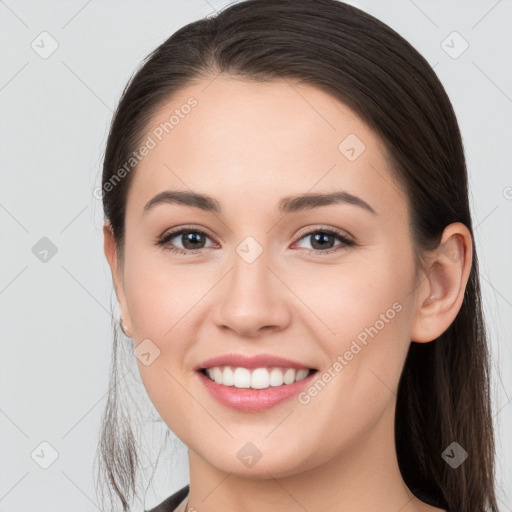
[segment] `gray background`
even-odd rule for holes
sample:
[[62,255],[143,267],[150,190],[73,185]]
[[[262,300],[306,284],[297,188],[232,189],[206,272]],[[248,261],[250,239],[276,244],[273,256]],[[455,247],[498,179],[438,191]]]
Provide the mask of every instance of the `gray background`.
[[[0,41],[3,57],[0,64],[0,130],[2,186],[0,190],[0,217],[3,243],[0,285],[0,311],[2,328],[0,368],[0,432],[1,438],[0,511],[98,511],[92,470],[100,419],[106,397],[112,336],[110,306],[118,313],[109,270],[102,251],[102,203],[91,194],[100,183],[100,169],[108,125],[124,85],[144,57],[182,25],[209,14],[227,3],[202,0],[172,1],[45,1],[0,0]],[[392,26],[418,49],[436,70],[452,101],[462,130],[470,177],[471,201],[492,355],[494,417],[497,430],[497,477],[501,511],[512,510],[512,390],[510,333],[512,329],[512,233],[512,116],[512,0],[447,1],[407,0],[394,1],[360,0],[352,3]],[[171,450],[162,456],[154,485],[148,491],[146,506],[152,506],[189,481],[185,447],[179,442],[176,456]],[[146,465],[155,458],[163,428],[150,405],[144,435],[156,442]],[[136,380],[132,383],[125,382],[145,396]],[[59,46],[47,57],[53,39]],[[465,40],[470,45],[461,55]]]

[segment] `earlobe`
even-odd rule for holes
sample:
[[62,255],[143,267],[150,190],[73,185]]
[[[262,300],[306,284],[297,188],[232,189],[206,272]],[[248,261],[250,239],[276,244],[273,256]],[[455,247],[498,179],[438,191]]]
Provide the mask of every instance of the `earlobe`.
[[129,332],[129,328],[128,327],[123,320],[122,315],[119,320],[119,323],[121,330],[125,336],[129,338],[133,338],[133,335]]
[[461,223],[454,223],[445,228],[439,247],[431,255],[431,263],[424,279],[424,284],[418,297],[418,302],[412,326],[410,340],[423,343],[435,340],[445,332],[458,314],[464,298],[465,290],[472,264],[472,237],[466,226]]

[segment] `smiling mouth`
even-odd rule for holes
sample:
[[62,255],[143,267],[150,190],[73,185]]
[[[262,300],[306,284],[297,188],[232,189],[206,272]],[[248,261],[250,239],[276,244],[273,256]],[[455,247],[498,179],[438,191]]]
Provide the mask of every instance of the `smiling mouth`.
[[272,387],[277,387],[286,386],[300,381],[317,372],[318,370],[305,368],[265,367],[249,369],[244,367],[224,366],[217,366],[209,368],[203,368],[199,370],[202,374],[212,381],[224,386],[245,389],[266,389]]

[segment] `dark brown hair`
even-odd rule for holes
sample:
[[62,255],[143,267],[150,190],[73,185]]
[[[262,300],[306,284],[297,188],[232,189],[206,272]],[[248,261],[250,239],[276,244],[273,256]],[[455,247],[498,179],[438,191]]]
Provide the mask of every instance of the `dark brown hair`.
[[[106,186],[141,143],[154,113],[177,92],[198,80],[222,74],[256,82],[289,79],[318,87],[352,108],[383,142],[393,176],[400,185],[411,211],[410,231],[415,246],[417,270],[423,269],[423,253],[438,246],[444,228],[455,221],[465,224],[473,237],[473,261],[462,305],[452,325],[437,339],[429,343],[411,343],[399,383],[395,422],[395,436],[398,461],[405,482],[413,492],[431,497],[439,507],[468,512],[497,509],[494,485],[494,439],[490,395],[489,358],[481,300],[478,265],[468,198],[468,180],[463,146],[456,117],[445,90],[428,62],[400,35],[381,21],[354,7],[334,0],[250,0],[230,5],[216,15],[189,24],[178,30],[148,56],[126,87],[114,115],[106,147],[102,177],[104,214],[113,231],[119,258],[123,262],[126,198],[136,166],[112,187]],[[118,403],[117,336],[115,331],[110,389],[98,448],[103,478],[128,511],[128,499],[135,487],[138,460],[136,445],[128,418]],[[440,455],[452,442],[456,441],[470,456],[455,470]]]

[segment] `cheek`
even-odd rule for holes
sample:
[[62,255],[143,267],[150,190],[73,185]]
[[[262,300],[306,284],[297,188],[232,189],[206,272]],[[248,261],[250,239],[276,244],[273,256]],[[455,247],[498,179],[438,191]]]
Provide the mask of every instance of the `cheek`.
[[[179,402],[188,403],[191,399],[179,384],[183,381],[186,355],[192,345],[198,338],[197,330],[199,326],[198,315],[204,315],[201,302],[214,285],[216,278],[206,269],[200,272],[200,266],[173,264],[166,260],[165,256],[146,253],[132,249],[131,257],[125,261],[125,292],[133,330],[137,360],[141,378],[151,400],[159,412],[163,415],[168,411],[183,410]],[[142,355],[148,353],[148,358]]]
[[[149,338],[161,343],[168,343],[186,324],[189,317],[193,316],[194,305],[207,293],[213,283],[208,281],[208,272],[199,272],[200,268],[193,265],[186,265],[174,264],[167,260],[163,248],[158,250],[133,252],[131,261],[126,263],[125,272],[125,293],[135,336],[137,340]],[[163,255],[157,252],[162,251]]]
[[322,270],[331,274],[318,277],[318,273],[308,279],[297,292],[304,300],[312,311],[317,312],[321,322],[316,322],[316,338],[328,356],[328,363],[331,367],[330,373],[336,375],[332,380],[332,392],[336,394],[335,403],[343,403],[351,410],[362,411],[368,403],[382,400],[382,404],[387,403],[396,391],[410,341],[408,333],[410,326],[411,298],[410,294],[413,268],[409,261],[399,260],[393,250],[388,248],[357,259],[351,259],[349,264]]
[[378,298],[374,297],[379,291],[374,288],[367,301],[357,302],[343,299],[337,317],[331,317],[331,324],[337,335],[321,334],[319,328],[317,340],[328,356],[327,367],[318,373],[319,384],[313,383],[302,397],[305,415],[307,411],[314,411],[317,435],[326,440],[326,446],[342,447],[358,439],[364,439],[376,422],[385,414],[389,414],[396,398],[398,384],[409,344],[407,338],[407,313],[404,304],[396,300],[397,294],[389,290]]
[[323,339],[330,348],[329,353],[343,351],[347,342],[359,336],[362,342],[370,336],[366,330],[375,326],[383,338],[394,329],[398,333],[406,326],[398,321],[399,311],[405,309],[405,302],[410,300],[408,294],[411,288],[408,277],[412,271],[403,261],[397,262],[395,255],[384,250],[375,251],[352,256],[336,265],[320,265],[300,273],[300,278],[293,276],[290,269],[285,275],[288,281],[293,282],[293,291],[300,301],[294,301],[298,310],[304,311],[303,320],[314,326],[319,340]]

